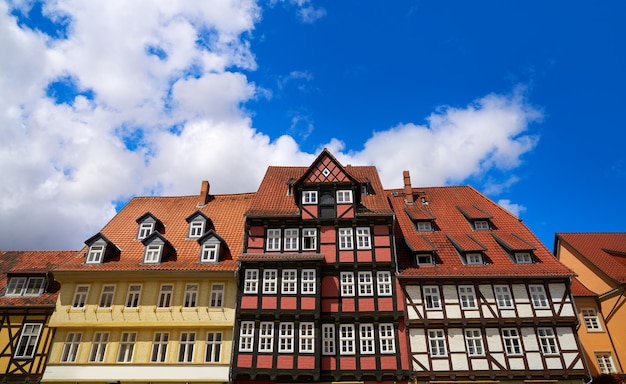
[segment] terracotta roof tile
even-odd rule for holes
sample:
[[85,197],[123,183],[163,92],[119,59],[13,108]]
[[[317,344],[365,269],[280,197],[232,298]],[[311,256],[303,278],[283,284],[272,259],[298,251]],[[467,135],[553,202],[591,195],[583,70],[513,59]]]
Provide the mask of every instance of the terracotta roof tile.
[[573,278],[571,288],[573,296],[578,297],[597,297],[598,295],[586,287],[576,278]]
[[621,283],[626,283],[626,232],[606,232],[604,233],[557,233],[556,238],[568,244],[580,254],[613,279]]

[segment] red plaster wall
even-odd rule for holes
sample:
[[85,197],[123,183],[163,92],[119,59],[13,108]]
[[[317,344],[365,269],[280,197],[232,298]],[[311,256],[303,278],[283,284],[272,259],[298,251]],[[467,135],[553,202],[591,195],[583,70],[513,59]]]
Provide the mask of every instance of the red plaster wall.
[[399,345],[397,350],[400,354],[401,358],[401,363],[402,369],[409,369],[409,348],[407,342],[406,328],[404,324],[404,320],[401,316],[398,321],[398,333]]
[[357,261],[360,262],[372,262],[373,259],[372,252],[371,250],[359,250],[361,251],[357,251]]
[[306,310],[312,310],[316,309],[316,299],[313,297],[301,297],[300,301],[301,309]]
[[343,312],[354,312],[355,310],[355,300],[351,298],[346,298],[342,299],[342,308]]
[[334,227],[332,226],[322,226],[320,230],[320,239],[321,243],[325,244],[332,243],[334,244],[336,241],[336,232]]
[[241,303],[241,308],[249,309],[253,309],[257,308],[258,299],[257,296],[242,296]]
[[[358,307],[360,312],[365,311],[373,311],[375,310],[374,303],[374,299],[372,298],[361,298],[363,299],[358,299]],[[344,309],[345,311],[345,306]]]
[[337,217],[349,218],[353,218],[354,216],[354,211],[352,208],[352,204],[348,204],[350,205],[337,205]]
[[341,370],[355,370],[356,368],[356,357],[341,357],[340,360],[339,365]]
[[304,356],[300,355],[302,356],[298,356],[298,369],[314,369],[315,367],[315,356]]
[[322,297],[339,297],[339,281],[338,277],[334,276],[328,276],[323,278],[321,288],[322,292],[321,293]]
[[325,312],[338,312],[339,308],[338,299],[322,299],[322,311]]
[[248,240],[248,249],[258,249],[262,250],[264,241],[263,237],[249,237]]
[[273,360],[273,355],[269,354],[271,355],[261,355],[257,356],[257,360],[256,365],[257,368],[272,368]]
[[260,226],[254,226],[249,229],[249,236],[254,237],[259,237],[263,238],[265,233],[264,231],[264,227]]
[[316,205],[303,205],[302,212],[302,218],[305,219],[317,218],[318,214],[318,206]]
[[390,238],[387,234],[387,236],[375,236],[375,242],[376,247],[389,247],[390,245]]
[[376,368],[376,357],[374,356],[368,356],[366,357],[361,357],[360,359],[361,369],[366,370],[375,370]]
[[277,309],[277,298],[274,296],[263,296],[262,299],[262,309]]
[[339,251],[339,261],[342,262],[353,262],[354,260],[354,252],[351,250],[347,251]]
[[326,370],[335,370],[337,361],[336,357],[322,357],[321,360],[321,369]]
[[238,368],[251,368],[252,366],[252,356],[250,355],[238,355],[237,364]]
[[379,262],[390,262],[391,260],[391,252],[390,248],[377,248],[376,251],[376,260]]
[[283,297],[281,298],[280,307],[282,309],[288,309],[293,310],[297,309],[297,298],[295,297]]
[[277,368],[280,369],[293,369],[294,367],[294,357],[291,355],[279,355],[277,361]]
[[384,298],[379,298],[378,301],[378,310],[381,311],[392,311],[393,309],[393,298],[391,297],[386,297]]
[[389,235],[389,227],[385,225],[375,225],[374,228],[373,232],[375,236],[388,235]]
[[380,358],[381,365],[381,369],[388,369],[392,370],[397,368],[396,360],[396,356],[394,355],[390,356],[386,355],[381,355]]
[[325,262],[331,264],[336,262],[337,260],[337,253],[335,244],[334,243],[332,244],[321,244],[320,247],[320,253],[324,254],[324,258]]

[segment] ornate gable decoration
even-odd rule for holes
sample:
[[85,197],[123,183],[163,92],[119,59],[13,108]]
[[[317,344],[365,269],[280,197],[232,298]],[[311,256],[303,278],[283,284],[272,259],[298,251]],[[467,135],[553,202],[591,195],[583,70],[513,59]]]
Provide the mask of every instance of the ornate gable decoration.
[[350,175],[344,168],[327,149],[324,149],[313,163],[295,184],[300,185],[304,183],[348,183],[359,184],[359,182]]

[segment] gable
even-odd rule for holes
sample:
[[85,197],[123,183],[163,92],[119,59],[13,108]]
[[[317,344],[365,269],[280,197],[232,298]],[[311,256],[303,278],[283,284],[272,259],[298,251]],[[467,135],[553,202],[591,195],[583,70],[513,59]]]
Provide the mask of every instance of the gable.
[[324,149],[303,175],[296,183],[297,186],[305,183],[358,183],[352,176],[348,174],[342,165],[325,149]]

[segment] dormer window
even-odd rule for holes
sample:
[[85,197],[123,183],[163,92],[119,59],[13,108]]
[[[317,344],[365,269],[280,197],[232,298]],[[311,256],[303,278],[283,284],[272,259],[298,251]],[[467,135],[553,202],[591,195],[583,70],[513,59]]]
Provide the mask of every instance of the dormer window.
[[36,296],[41,295],[44,291],[46,285],[46,281],[45,277],[11,277],[8,282],[7,287],[5,293],[6,296]]
[[212,228],[212,222],[209,217],[208,217],[200,211],[196,211],[185,219],[189,223],[187,238],[190,239],[199,239],[204,235],[206,231]]
[[474,226],[474,230],[481,231],[487,231],[491,229],[490,226],[489,221],[487,220],[475,220],[473,223]]
[[303,191],[302,194],[302,204],[317,204],[318,201],[317,196],[317,191]]
[[189,225],[189,238],[198,238],[202,236],[204,229],[204,222],[199,220],[195,220],[197,221],[192,221]]
[[162,249],[162,245],[160,244],[152,244],[146,246],[145,249],[144,259],[144,263],[157,263],[160,261]]
[[147,212],[137,219],[136,221],[139,225],[137,235],[137,240],[142,240],[147,238],[155,232],[163,233],[165,228],[164,224],[155,216],[151,213]]
[[93,244],[95,245],[90,246],[88,250],[86,261],[87,265],[88,264],[102,263],[105,249],[105,246],[101,245],[97,245]]
[[480,265],[484,264],[483,255],[480,253],[467,253],[465,256],[467,266],[468,265]]
[[434,265],[434,259],[432,254],[415,254],[417,266],[418,265]]
[[514,254],[515,258],[515,262],[518,264],[531,264],[533,263],[533,259],[531,254],[529,253],[531,252],[517,252]]
[[201,256],[201,262],[217,262],[219,253],[219,243],[210,242],[206,242],[202,247]]
[[85,264],[98,264],[103,263],[109,260],[114,259],[120,254],[120,249],[101,233],[99,233],[84,241],[88,248],[85,254]]
[[432,221],[416,221],[416,227],[419,232],[432,232],[433,230],[433,226]]
[[138,233],[137,237],[139,240],[144,239],[150,235],[153,232],[155,224],[154,222],[144,222],[140,224]]
[[338,204],[344,204],[351,203],[353,202],[353,198],[352,191],[350,190],[338,190],[336,193],[336,200]]

